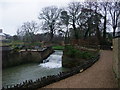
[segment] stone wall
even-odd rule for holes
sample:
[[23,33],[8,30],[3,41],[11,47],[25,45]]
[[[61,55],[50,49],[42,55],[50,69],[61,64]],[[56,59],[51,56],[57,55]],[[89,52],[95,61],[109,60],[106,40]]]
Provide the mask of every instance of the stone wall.
[[113,63],[113,69],[115,73],[116,79],[117,77],[119,84],[119,88],[120,86],[120,37],[116,37],[118,38],[114,38],[113,41],[113,53],[114,51],[113,56],[114,54]]
[[5,68],[18,65],[29,63],[39,63],[43,62],[44,59],[48,57],[52,52],[53,54],[53,49],[50,47],[45,48],[47,49],[42,50],[34,51],[36,50],[30,51],[21,51],[17,52],[13,51],[10,51],[8,55],[8,52],[7,54],[3,54],[3,57],[7,57],[8,58],[4,58],[2,59],[3,63],[2,61],[2,67]]
[[99,60],[100,55],[97,55],[97,56],[88,61],[89,62],[83,63],[84,64],[70,69],[69,70],[64,72],[60,72],[56,75],[50,75],[45,77],[45,76],[41,78],[36,79],[35,81],[31,80],[27,80],[22,83],[17,84],[15,85],[4,87],[3,86],[2,90],[10,90],[8,89],[16,90],[20,90],[24,89],[28,90],[31,89],[29,90],[33,89],[31,90],[36,90],[45,86],[59,81],[74,75],[82,72],[93,65],[95,62]]

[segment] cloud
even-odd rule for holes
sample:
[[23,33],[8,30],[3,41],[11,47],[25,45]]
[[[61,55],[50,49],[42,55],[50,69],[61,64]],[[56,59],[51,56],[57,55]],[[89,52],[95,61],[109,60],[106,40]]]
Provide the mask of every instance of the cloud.
[[16,33],[17,29],[17,28],[21,26],[23,22],[34,20],[36,21],[38,20],[37,18],[39,14],[39,13],[43,7],[54,5],[59,6],[57,7],[62,7],[67,6],[68,3],[74,0],[0,0],[0,14],[1,12],[0,17],[0,28],[2,28],[4,32],[9,34],[14,35]]
[[5,33],[7,33],[12,34],[12,35],[16,33],[17,28],[24,22],[34,20],[38,19],[37,18],[38,11],[37,11],[38,9],[36,5],[38,4],[34,3],[30,3],[32,2],[26,3],[10,2],[8,3],[7,1],[5,4],[4,2],[0,8],[0,10],[2,14],[1,13],[0,18],[1,16],[0,21],[2,21],[0,24],[0,28],[2,28]]

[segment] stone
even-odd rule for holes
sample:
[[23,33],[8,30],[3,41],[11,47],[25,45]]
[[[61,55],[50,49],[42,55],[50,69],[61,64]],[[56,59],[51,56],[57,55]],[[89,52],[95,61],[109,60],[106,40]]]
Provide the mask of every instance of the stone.
[[82,68],[80,71],[80,73],[84,71]]

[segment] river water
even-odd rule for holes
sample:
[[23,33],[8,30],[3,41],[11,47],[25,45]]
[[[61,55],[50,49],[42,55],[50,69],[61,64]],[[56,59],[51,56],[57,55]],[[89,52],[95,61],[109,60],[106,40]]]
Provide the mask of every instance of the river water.
[[63,52],[59,50],[57,50],[52,54],[47,58],[47,59],[42,62],[44,63],[38,64],[26,64],[14,67],[8,68],[3,70],[2,75],[2,84],[5,88],[7,84],[8,85],[12,85],[16,84],[21,83],[26,80],[33,80],[33,81],[37,79],[38,78],[45,76],[58,74],[59,72],[63,71],[67,71],[67,69],[62,67],[62,56]]

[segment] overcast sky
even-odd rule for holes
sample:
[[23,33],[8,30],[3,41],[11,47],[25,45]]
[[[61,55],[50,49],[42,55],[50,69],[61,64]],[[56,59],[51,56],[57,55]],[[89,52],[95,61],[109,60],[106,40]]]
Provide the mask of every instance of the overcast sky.
[[72,1],[81,1],[79,0],[0,0],[0,29],[4,29],[3,30],[4,33],[12,35],[16,34],[17,28],[19,28],[22,24],[23,22],[35,20],[33,21],[39,21],[38,18],[39,13],[43,7],[55,5],[59,7],[63,7],[67,6],[68,3]]

